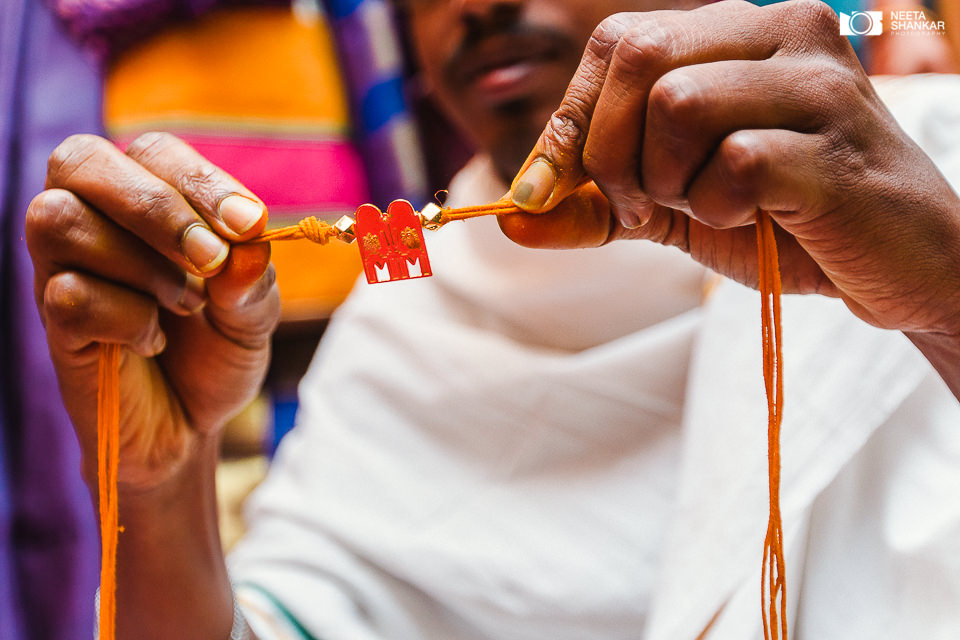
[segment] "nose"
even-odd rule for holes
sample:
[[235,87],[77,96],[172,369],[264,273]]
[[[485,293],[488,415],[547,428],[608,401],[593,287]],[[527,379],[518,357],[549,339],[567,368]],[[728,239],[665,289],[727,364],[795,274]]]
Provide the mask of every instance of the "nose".
[[526,0],[454,0],[453,4],[457,7],[463,20],[468,23],[496,23],[508,22],[516,18]]

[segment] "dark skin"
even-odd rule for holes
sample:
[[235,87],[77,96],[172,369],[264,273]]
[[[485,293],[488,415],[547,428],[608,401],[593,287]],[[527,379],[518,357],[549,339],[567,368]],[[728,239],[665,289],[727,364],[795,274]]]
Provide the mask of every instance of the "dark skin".
[[125,527],[119,549],[117,638],[227,638],[232,620],[232,598],[219,544],[214,479],[220,429],[256,395],[269,362],[269,339],[279,317],[279,302],[267,245],[230,246],[259,233],[267,222],[263,206],[248,190],[176,138],[163,134],[148,134],[133,142],[125,154],[108,142],[92,136],[71,136],[50,157],[46,190],[33,200],[27,214],[27,239],[35,266],[35,289],[61,391],[82,447],[84,476],[96,500],[96,413],[98,341],[121,342],[121,441],[119,479],[121,522]]
[[[551,210],[549,215],[518,215],[500,220],[505,234],[528,247],[586,247],[582,239],[646,239],[679,248],[706,266],[750,286],[757,286],[756,234],[753,224],[758,208],[770,211],[776,224],[785,292],[822,294],[841,298],[855,315],[876,326],[903,331],[932,362],[957,397],[960,392],[960,199],[929,159],[896,124],[875,93],[847,41],[839,35],[836,15],[823,4],[810,0],[759,8],[745,2],[727,2],[692,11],[621,14],[605,20],[595,31],[577,73],[511,189],[515,203],[532,212]],[[576,201],[563,200],[586,181]]]
[[[819,5],[805,1],[767,10],[715,6],[689,13],[622,14],[601,24],[577,72],[577,64],[594,28],[609,12],[657,9],[662,3],[577,0],[408,0],[408,17],[424,71],[440,101],[495,158],[502,175],[510,177],[536,142],[526,165],[541,157],[558,177],[543,187],[513,189],[533,211],[550,208],[584,181],[594,181],[548,215],[522,214],[500,221],[509,236],[531,246],[593,246],[619,238],[645,238],[678,246],[708,265],[750,284],[756,279],[752,216],[758,205],[772,210],[780,226],[785,279],[791,289],[840,295],[857,314],[879,325],[907,331],[960,394],[960,202],[928,161],[893,124]],[[120,511],[123,525],[118,563],[118,638],[221,640],[229,635],[233,603],[218,538],[213,478],[220,430],[259,390],[269,357],[269,339],[280,315],[268,246],[237,244],[262,230],[266,214],[255,196],[171,135],[146,134],[124,153],[92,135],[68,138],[51,156],[47,187],[28,209],[27,240],[35,266],[37,299],[62,393],[83,450],[85,476],[95,500],[97,342],[118,342],[126,347],[121,363]],[[718,20],[716,12],[741,11],[740,20]],[[530,198],[553,189],[551,200],[531,205]]]
[[[563,92],[578,66],[584,47],[596,25],[609,15],[622,11],[647,11],[670,8],[692,8],[702,3],[695,0],[597,0],[593,2],[542,0],[402,0],[401,5],[406,15],[418,63],[433,96],[478,147],[490,153],[502,177],[508,182],[516,173],[535,142],[539,133],[563,97]],[[499,68],[507,78],[495,78],[493,73],[483,74],[492,68]]]

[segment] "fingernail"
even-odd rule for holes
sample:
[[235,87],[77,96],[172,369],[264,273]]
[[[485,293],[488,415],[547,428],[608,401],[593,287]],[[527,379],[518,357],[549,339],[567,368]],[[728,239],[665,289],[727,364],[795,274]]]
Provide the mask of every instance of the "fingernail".
[[158,329],[155,333],[152,344],[152,351],[154,355],[161,353],[165,349],[167,341],[164,331]]
[[240,195],[235,194],[225,197],[219,204],[218,211],[221,218],[230,229],[239,235],[248,231],[263,217],[264,211],[263,205],[255,201]]
[[644,225],[650,218],[656,205],[653,201],[640,195],[640,197],[635,197],[628,207],[617,207],[615,211],[621,226],[627,229],[635,229]]
[[195,313],[203,307],[206,301],[204,279],[189,273],[185,273],[185,282],[183,291],[179,300],[179,304],[183,309],[189,313]]
[[222,264],[227,257],[229,248],[225,242],[202,224],[198,223],[189,226],[183,237],[182,245],[185,256],[197,270],[204,273],[213,270]]
[[551,164],[544,160],[538,159],[533,162],[516,182],[512,192],[512,200],[514,204],[523,209],[534,210],[542,208],[549,199],[556,185],[556,175]]
[[629,212],[623,212],[619,214],[619,221],[622,226],[627,229],[636,229],[643,225],[643,223],[637,213],[631,211]]

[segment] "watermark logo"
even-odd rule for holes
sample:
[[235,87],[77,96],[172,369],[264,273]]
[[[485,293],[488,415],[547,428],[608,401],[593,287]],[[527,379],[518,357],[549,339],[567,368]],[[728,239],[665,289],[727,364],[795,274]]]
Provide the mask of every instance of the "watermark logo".
[[908,33],[936,34],[944,35],[946,30],[944,21],[937,19],[929,19],[923,10],[900,10],[891,12],[890,30],[895,32]]
[[846,36],[873,36],[883,34],[883,11],[856,11],[849,14],[839,12],[840,24],[840,34]]

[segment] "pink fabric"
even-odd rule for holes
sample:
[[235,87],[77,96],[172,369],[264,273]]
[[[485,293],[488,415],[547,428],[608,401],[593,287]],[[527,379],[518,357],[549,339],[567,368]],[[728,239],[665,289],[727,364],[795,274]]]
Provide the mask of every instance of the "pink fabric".
[[[368,199],[368,188],[361,157],[353,145],[346,141],[314,141],[200,136],[182,132],[176,133],[212,162],[228,171],[263,200],[269,208],[272,221],[287,218],[299,218],[301,214],[338,214],[344,211],[353,211]],[[124,149],[130,140],[117,141]],[[329,171],[316,170],[326,167]]]

